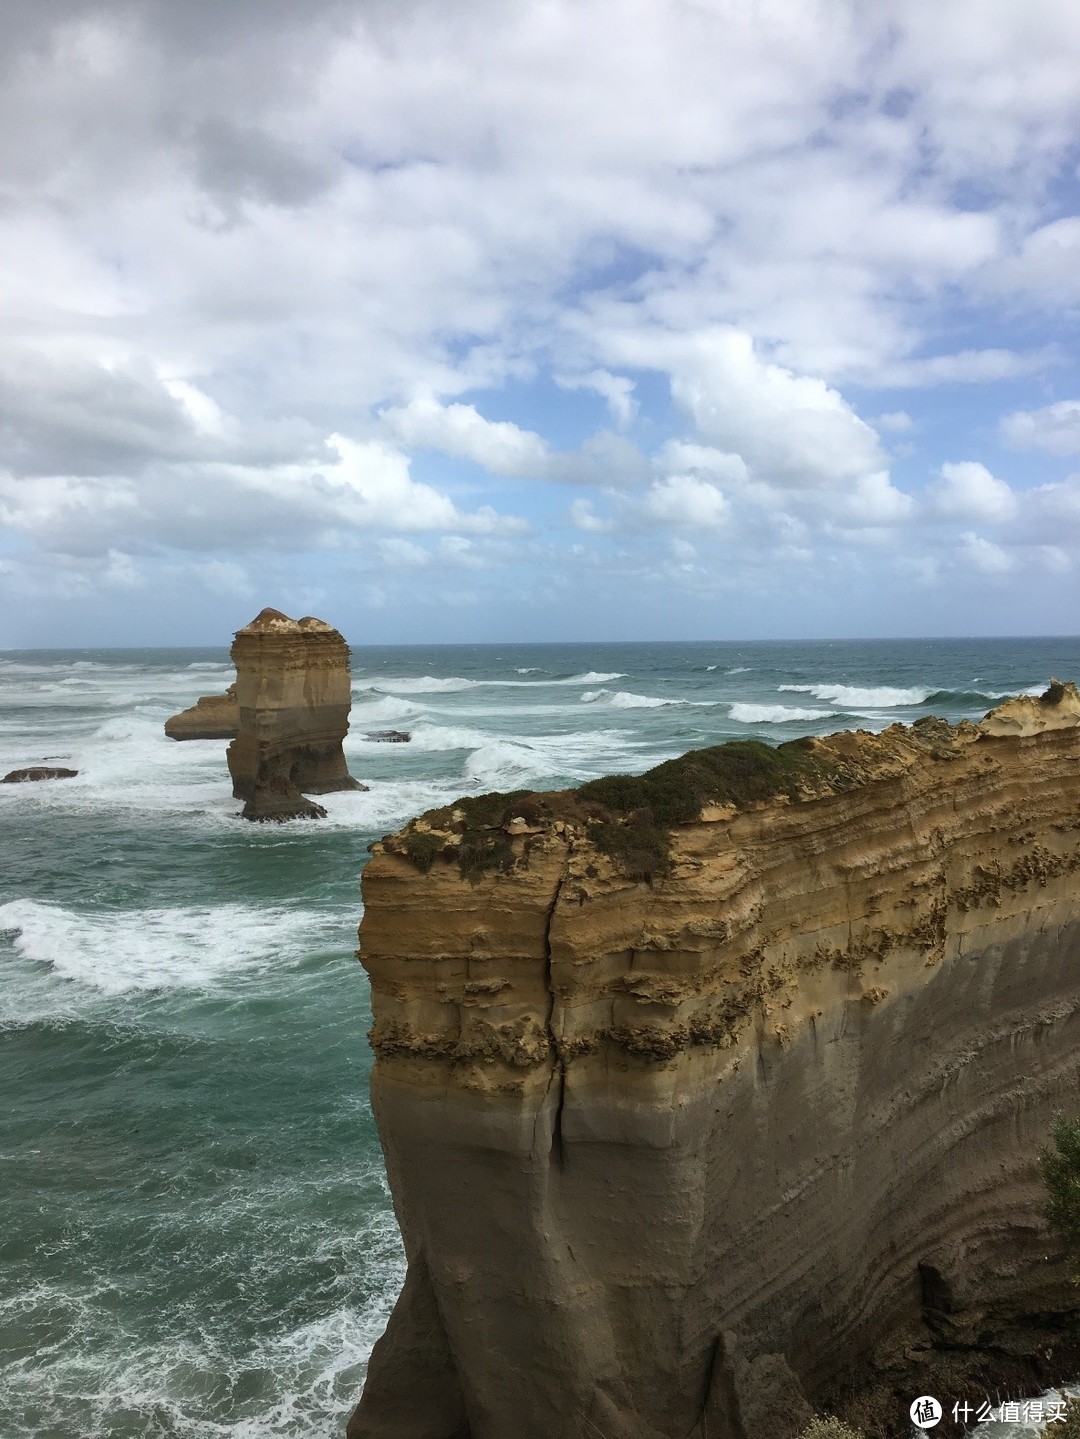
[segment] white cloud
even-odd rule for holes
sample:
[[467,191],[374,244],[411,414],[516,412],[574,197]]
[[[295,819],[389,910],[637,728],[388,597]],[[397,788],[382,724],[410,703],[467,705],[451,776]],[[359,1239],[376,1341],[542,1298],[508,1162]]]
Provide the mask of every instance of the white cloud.
[[512,422],[486,420],[473,406],[459,403],[443,404],[431,397],[417,397],[404,406],[387,408],[381,412],[382,422],[396,439],[407,446],[433,448],[450,455],[471,460],[494,474],[516,477],[541,477],[547,468],[550,453],[548,445],[537,433],[524,430]]
[[940,470],[941,477],[928,491],[932,507],[940,515],[948,518],[988,523],[1002,523],[1012,520],[1018,512],[1017,496],[1007,483],[997,478],[979,462],[944,463]]
[[1001,546],[971,531],[962,533],[959,551],[962,560],[973,570],[986,575],[1002,575],[1011,571],[1015,566],[1015,560]]
[[560,387],[570,390],[588,389],[594,391],[604,398],[612,418],[621,426],[629,425],[637,414],[638,406],[634,397],[635,383],[627,377],[615,375],[604,369],[595,369],[586,374],[577,376],[569,375],[555,375],[556,382]]
[[980,384],[1012,379],[1038,373],[1062,361],[1061,351],[1055,346],[1048,346],[1033,352],[1019,352],[1007,349],[971,350],[903,361],[878,367],[873,376],[874,383],[881,387],[904,388],[929,387],[944,384]]
[[730,327],[720,327],[695,337],[673,359],[672,395],[689,411],[703,437],[740,455],[753,472],[791,489],[836,485],[882,469],[882,457],[877,435],[846,403],[840,394],[816,377],[798,374],[758,356],[751,336]]
[[911,432],[915,427],[915,423],[910,415],[905,411],[901,410],[881,414],[874,419],[873,423],[876,428],[885,430],[889,432],[902,434]]
[[263,467],[221,463],[150,468],[135,478],[60,476],[20,478],[0,473],[0,520],[50,552],[89,555],[136,547],[254,551],[267,548],[294,551],[359,542],[370,532],[519,532],[528,527],[522,520],[497,514],[489,505],[467,512],[435,487],[412,480],[407,456],[380,441],[356,441],[334,434],[327,440],[325,462],[306,460]]
[[571,521],[575,527],[586,532],[595,533],[602,533],[609,532],[613,527],[613,522],[609,519],[596,514],[590,501],[583,498],[578,498],[573,501],[569,508],[569,514]]
[[1063,400],[1035,410],[1014,412],[1003,419],[1000,428],[1003,442],[1017,448],[1036,448],[1058,455],[1080,454],[1080,400]]
[[712,483],[690,474],[669,476],[653,484],[641,500],[641,509],[649,518],[678,527],[710,530],[721,528],[727,520],[730,507],[724,494]]

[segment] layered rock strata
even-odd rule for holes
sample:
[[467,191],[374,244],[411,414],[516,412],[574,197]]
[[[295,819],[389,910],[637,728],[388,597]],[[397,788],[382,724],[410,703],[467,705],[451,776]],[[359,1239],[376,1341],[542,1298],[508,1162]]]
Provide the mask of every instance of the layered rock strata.
[[841,1411],[876,1435],[907,1435],[907,1406],[919,1392],[959,1400],[997,1386],[1018,1393],[1079,1362],[1074,1290],[1042,1221],[1034,1159],[1056,1109],[1080,1110],[1080,695],[1056,684],[1044,696],[975,726],[934,720],[801,742],[774,752],[773,795],[756,795],[750,746],[707,751],[653,783],[658,796],[683,773],[747,771],[652,848],[652,876],[640,879],[649,816],[601,807],[584,791],[470,802],[426,816],[376,846],[363,876],[362,960],[372,982],[372,1098],[409,1263],[405,1285],[374,1355],[349,1439],[788,1439],[810,1418],[810,1405]]
[[234,682],[223,695],[201,696],[193,706],[172,716],[163,726],[168,737],[177,741],[231,739],[238,735],[240,726],[240,711],[237,696],[237,686]]
[[351,695],[348,647],[340,633],[323,621],[309,616],[296,621],[269,607],[236,634],[230,653],[237,670],[236,695],[239,714],[238,731],[226,755],[236,797],[245,801],[242,817],[253,820],[282,820],[325,816],[326,810],[306,796],[366,788],[349,775],[341,744],[348,730]]

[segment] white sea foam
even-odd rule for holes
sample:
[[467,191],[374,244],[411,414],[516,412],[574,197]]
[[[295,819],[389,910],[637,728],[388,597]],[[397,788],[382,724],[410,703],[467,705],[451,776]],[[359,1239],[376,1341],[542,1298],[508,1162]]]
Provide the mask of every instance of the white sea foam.
[[541,667],[516,667],[515,672],[519,674],[525,674],[538,673],[542,672]]
[[606,673],[591,671],[562,680],[553,681],[552,683],[569,685],[586,684],[605,684],[626,677],[624,673],[618,672]]
[[832,702],[848,710],[907,707],[923,704],[934,691],[924,687],[901,688],[884,686],[870,687],[855,687],[836,684],[781,684],[777,691],[809,694],[820,700]]
[[207,990],[238,971],[290,964],[319,943],[349,947],[349,926],[341,917],[321,911],[265,905],[255,908],[236,903],[202,907],[151,908],[121,911],[77,912],[52,903],[22,898],[0,906],[0,932],[12,935],[16,953],[33,963],[49,967],[55,975],[107,996],[150,990]]
[[393,696],[371,697],[377,693],[371,690],[365,690],[360,692],[351,714],[350,725],[353,731],[370,728],[382,721],[410,719],[425,713],[425,708],[411,701]]
[[737,702],[730,706],[729,717],[736,722],[748,724],[780,724],[799,721],[813,721],[829,717],[835,712],[827,710]]
[[[5,1407],[14,1414],[50,1414],[56,1431],[77,1432],[86,1439],[108,1439],[120,1431],[185,1439],[336,1439],[361,1391],[368,1360],[404,1281],[405,1259],[388,1192],[351,1232],[327,1225],[325,1240],[315,1246],[334,1265],[343,1251],[350,1260],[335,1289],[341,1295],[328,1311],[290,1329],[268,1329],[245,1342],[211,1310],[196,1316],[182,1307],[177,1313],[178,1328],[149,1343],[131,1335],[115,1319],[115,1285],[105,1280],[81,1284],[43,1281],[0,1300],[0,1323],[21,1328],[47,1314],[55,1331],[58,1316],[64,1317],[63,1342],[38,1346],[34,1363],[9,1365],[3,1373]],[[10,1439],[28,1439],[42,1431],[36,1426],[10,1431]],[[285,1191],[280,1203],[296,1205],[295,1190]],[[250,1195],[240,1194],[237,1201],[250,1212]]]
[[478,682],[467,678],[453,677],[440,678],[431,676],[419,677],[379,677],[370,687],[377,692],[403,694],[451,693],[474,688]]
[[630,692],[601,689],[594,691],[586,691],[580,697],[581,703],[601,703],[610,704],[613,708],[628,709],[655,708],[670,705],[686,704],[681,700],[672,700],[641,695]]
[[[726,670],[725,673],[731,675],[751,672],[751,667],[745,666],[736,666]],[[716,667],[710,666],[711,669]]]

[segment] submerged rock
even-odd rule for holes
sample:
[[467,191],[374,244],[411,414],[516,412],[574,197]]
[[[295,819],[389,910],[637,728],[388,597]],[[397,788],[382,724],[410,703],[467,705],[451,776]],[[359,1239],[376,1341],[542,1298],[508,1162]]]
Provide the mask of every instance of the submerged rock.
[[231,739],[238,735],[240,722],[236,683],[232,683],[222,695],[205,696],[198,699],[195,705],[171,717],[164,724],[166,736],[177,741]]
[[243,817],[254,821],[325,817],[326,810],[306,796],[367,788],[349,775],[341,744],[348,730],[351,699],[348,647],[340,633],[324,621],[309,616],[296,621],[269,607],[237,633],[230,653],[237,670],[236,693],[240,726],[226,754],[236,797],[245,801]]
[[29,767],[13,770],[0,779],[0,783],[18,783],[60,779],[78,776],[78,771],[71,768],[47,766],[33,766]]
[[1008,701],[978,726],[936,720],[769,746],[738,742],[687,755],[641,777],[613,777],[565,793],[476,797],[427,815],[377,844],[363,875],[362,961],[370,977],[374,1019],[371,1094],[408,1258],[408,1273],[348,1430],[353,1439],[789,1439],[815,1406],[880,1436],[904,1436],[912,1397],[1034,1392],[1080,1369],[1080,1299],[1044,1220],[1035,1159],[1056,1110],[1080,1091],[1080,713],[1072,685],[1053,686],[1040,700]]

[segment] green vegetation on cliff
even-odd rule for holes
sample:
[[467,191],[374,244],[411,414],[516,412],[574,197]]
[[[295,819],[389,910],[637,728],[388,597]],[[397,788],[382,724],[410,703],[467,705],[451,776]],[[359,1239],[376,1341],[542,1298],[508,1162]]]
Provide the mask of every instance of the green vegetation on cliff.
[[[1066,1244],[1070,1253],[1074,1279],[1080,1283],[1080,1118],[1069,1119],[1058,1113],[1051,1126],[1051,1143],[1039,1153],[1039,1167],[1047,1195],[1045,1215],[1052,1228]],[[1076,1422],[1080,1434],[1080,1416]]]
[[838,1419],[831,1417],[819,1418],[814,1419],[810,1425],[800,1434],[799,1439],[865,1439],[861,1433],[851,1428]]
[[[705,805],[745,806],[782,796],[795,800],[803,787],[833,776],[835,767],[814,752],[813,740],[801,739],[775,747],[757,740],[732,741],[666,761],[641,775],[614,775],[586,782],[575,790],[544,793],[521,791],[468,797],[425,817],[432,825],[461,827],[461,844],[445,854],[456,855],[463,876],[474,880],[487,870],[509,868],[515,858],[505,830],[516,818],[536,826],[560,819],[586,823],[591,841],[629,877],[646,881],[668,869],[672,826],[697,819]],[[444,851],[444,842],[431,832],[412,830],[403,839],[404,854],[424,873]]]

